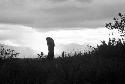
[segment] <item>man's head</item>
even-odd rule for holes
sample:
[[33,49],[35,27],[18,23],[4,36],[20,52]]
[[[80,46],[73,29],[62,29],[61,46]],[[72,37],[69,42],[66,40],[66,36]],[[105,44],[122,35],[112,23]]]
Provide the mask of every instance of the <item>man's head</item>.
[[47,42],[47,45],[50,46],[55,46],[54,40],[50,37],[48,37],[46,38]]
[[53,38],[50,37],[47,37],[46,39],[47,41]]

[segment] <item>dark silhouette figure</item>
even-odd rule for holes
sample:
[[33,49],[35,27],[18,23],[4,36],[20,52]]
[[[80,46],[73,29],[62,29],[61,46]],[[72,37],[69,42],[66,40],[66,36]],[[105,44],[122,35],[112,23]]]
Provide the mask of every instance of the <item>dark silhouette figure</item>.
[[65,56],[65,52],[63,50],[62,54],[62,58],[66,57]]
[[54,57],[54,47],[55,45],[54,40],[50,37],[48,37],[46,38],[47,42],[48,50],[48,54],[47,59],[52,60]]

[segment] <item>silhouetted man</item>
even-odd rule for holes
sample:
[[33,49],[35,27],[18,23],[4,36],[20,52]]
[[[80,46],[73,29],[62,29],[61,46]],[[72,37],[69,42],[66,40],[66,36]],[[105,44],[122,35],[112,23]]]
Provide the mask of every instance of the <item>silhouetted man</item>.
[[54,57],[54,48],[55,44],[53,39],[50,37],[48,37],[46,38],[47,42],[48,50],[48,54],[47,58],[50,60],[52,60]]

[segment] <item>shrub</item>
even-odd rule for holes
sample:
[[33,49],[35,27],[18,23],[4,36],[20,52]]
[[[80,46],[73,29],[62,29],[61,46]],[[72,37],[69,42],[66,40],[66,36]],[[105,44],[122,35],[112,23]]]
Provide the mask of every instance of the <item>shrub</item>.
[[113,38],[111,39],[110,37],[108,43],[104,42],[106,41],[101,41],[101,45],[97,45],[97,48],[93,48],[95,49],[90,53],[95,54],[98,56],[100,56],[110,58],[116,57],[117,58],[124,58],[125,52],[124,53],[125,49],[125,43],[120,40],[122,39],[115,40],[117,39]]
[[14,51],[16,50],[7,49],[3,47],[5,46],[1,46],[0,51],[0,59],[11,59],[16,57],[20,54]]

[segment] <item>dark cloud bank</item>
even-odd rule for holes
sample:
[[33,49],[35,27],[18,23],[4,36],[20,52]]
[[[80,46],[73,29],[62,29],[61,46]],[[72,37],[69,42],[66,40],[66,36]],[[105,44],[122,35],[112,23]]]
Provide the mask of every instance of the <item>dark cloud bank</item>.
[[119,2],[116,0],[105,0],[103,4],[103,1],[95,0],[54,0],[44,0],[46,1],[38,0],[39,1],[33,0],[0,0],[0,23],[7,24],[17,24],[21,25],[30,26],[38,29],[42,31],[46,31],[58,29],[69,29],[88,28],[93,28],[104,27],[106,21],[107,21],[113,17],[119,12],[123,12],[125,7],[125,1],[123,0],[119,1]]

